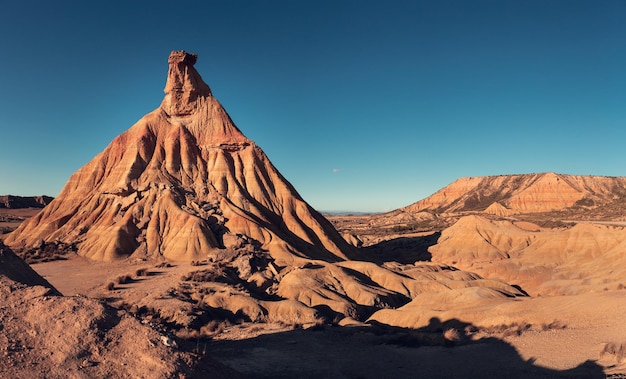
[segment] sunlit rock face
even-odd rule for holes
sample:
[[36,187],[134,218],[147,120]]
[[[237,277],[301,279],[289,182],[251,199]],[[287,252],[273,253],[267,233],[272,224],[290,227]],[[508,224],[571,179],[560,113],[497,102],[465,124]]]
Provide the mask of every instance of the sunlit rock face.
[[140,258],[163,258],[186,261],[222,257],[239,248],[259,249],[269,253],[278,262],[292,263],[301,258],[308,258],[339,261],[349,257],[351,249],[326,219],[308,205],[256,144],[241,133],[194,67],[198,56],[182,51],[174,51],[168,56],[169,67],[164,98],[160,106],[113,140],[107,148],[72,175],[57,198],[40,213],[23,224],[5,239],[7,244],[19,248],[29,247],[46,240],[77,245],[79,254],[94,260],[110,261],[133,255]]
[[557,211],[577,206],[586,206],[591,207],[606,204],[626,195],[626,177],[581,176],[550,173],[509,175],[460,178],[427,198],[401,209],[405,212],[416,212],[427,210],[442,213],[449,213],[469,211],[482,211],[498,215],[505,215]]

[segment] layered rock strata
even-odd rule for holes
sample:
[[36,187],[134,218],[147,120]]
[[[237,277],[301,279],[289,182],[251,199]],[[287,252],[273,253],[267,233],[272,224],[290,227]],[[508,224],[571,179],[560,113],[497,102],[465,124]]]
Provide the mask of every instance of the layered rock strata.
[[305,202],[290,183],[281,175],[261,149],[238,129],[194,67],[198,56],[182,51],[173,51],[168,58],[169,67],[164,98],[160,106],[112,141],[106,149],[72,175],[59,195],[40,213],[24,223],[6,239],[6,243],[17,248],[30,246],[44,241],[58,241],[77,244],[79,254],[91,259],[108,261],[131,256],[189,261],[210,258],[219,258],[239,248],[250,246],[267,252],[280,263],[290,264],[302,257],[338,261],[347,258],[351,249],[328,221]]
[[426,210],[441,213],[450,213],[472,211],[483,211],[494,214],[503,215],[557,211],[577,206],[584,207],[593,207],[609,203],[617,199],[626,198],[626,177],[586,176],[568,175],[552,173],[509,175],[461,178],[426,198],[401,209],[399,211],[413,213]]

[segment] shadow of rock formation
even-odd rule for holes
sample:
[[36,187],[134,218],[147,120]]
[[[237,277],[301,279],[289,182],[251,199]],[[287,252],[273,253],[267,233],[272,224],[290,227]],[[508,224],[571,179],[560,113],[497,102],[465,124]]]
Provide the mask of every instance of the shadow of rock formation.
[[263,335],[251,339],[208,342],[207,353],[219,361],[251,378],[380,378],[384,377],[403,378],[530,378],[605,378],[602,367],[591,361],[584,362],[573,368],[561,371],[534,365],[535,358],[525,360],[519,355],[514,347],[502,340],[492,337],[476,339],[473,335],[478,330],[473,325],[457,320],[443,322],[433,318],[427,327],[415,330],[391,327],[382,324],[365,327],[324,327]]
[[362,248],[367,254],[368,258],[377,263],[391,262],[394,261],[403,264],[412,264],[418,261],[430,261],[432,256],[428,248],[436,244],[442,232],[436,232],[430,235],[414,237],[400,237],[380,242],[374,245]]

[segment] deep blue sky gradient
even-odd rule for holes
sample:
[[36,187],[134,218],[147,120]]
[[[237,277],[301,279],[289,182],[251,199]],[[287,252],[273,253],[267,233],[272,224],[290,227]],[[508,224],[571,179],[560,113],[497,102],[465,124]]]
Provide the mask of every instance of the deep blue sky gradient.
[[105,148],[111,140],[161,103],[169,51],[183,49],[200,54],[196,67],[241,130],[263,148],[274,164],[312,206],[321,210],[384,211],[404,206],[427,196],[459,177],[552,171],[561,173],[626,176],[626,0],[436,1],[137,1],[40,1],[2,2],[0,13],[0,194],[57,194],[71,174]]

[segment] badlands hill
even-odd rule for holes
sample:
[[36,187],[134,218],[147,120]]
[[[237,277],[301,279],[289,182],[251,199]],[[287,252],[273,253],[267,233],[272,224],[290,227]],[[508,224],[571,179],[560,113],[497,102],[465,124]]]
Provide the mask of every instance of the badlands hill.
[[464,215],[477,214],[487,217],[511,217],[531,221],[545,226],[570,220],[605,221],[626,221],[626,177],[588,176],[570,175],[551,173],[541,173],[460,178],[428,197],[409,205],[384,214],[375,215],[355,219],[368,220],[362,224],[368,231],[369,237],[362,234],[358,237],[339,227],[349,241],[355,246],[361,243],[375,243],[393,236],[408,232],[442,230],[450,226]]
[[40,213],[23,224],[6,238],[5,243],[20,251],[49,241],[77,247],[78,254],[94,260],[110,261],[128,257],[191,261],[210,258],[220,259],[236,250],[264,250],[282,265],[304,257],[338,261],[347,258],[352,250],[326,219],[308,205],[272,164],[260,148],[241,133],[194,67],[197,55],[175,50],[169,57],[169,69],[162,104],[112,141],[106,149],[72,175],[59,195]]
[[415,213],[423,211],[439,213],[483,212],[503,216],[515,214],[560,211],[571,209],[593,209],[626,199],[626,177],[584,176],[568,175],[552,173],[509,175],[461,178],[426,198],[399,210],[400,212]]
[[433,262],[449,265],[518,286],[529,295],[555,295],[578,294],[622,288],[626,265],[624,259],[626,227],[626,177],[580,176],[545,173],[539,174],[491,176],[459,179],[429,197],[408,206],[386,214],[370,216],[366,221],[370,230],[365,231],[345,226],[334,220],[340,230],[385,258],[424,257]]
[[624,288],[626,273],[626,231],[623,223],[607,223],[579,222],[556,228],[545,228],[529,222],[509,220],[496,220],[477,215],[469,215],[461,218],[453,225],[442,232],[436,244],[429,248],[433,262],[453,265],[459,268],[518,285],[533,296],[542,295],[568,295],[612,290]]
[[58,291],[47,281],[38,274],[32,268],[16,255],[15,255],[13,251],[7,247],[0,240],[0,276],[3,276],[13,281],[32,286],[42,286],[48,288],[52,294],[53,293],[58,294]]
[[99,300],[82,297],[67,297],[62,295],[0,241],[0,329],[3,333],[0,337],[0,371],[5,378],[84,378],[103,377],[116,378],[135,377],[139,378],[152,377],[168,378],[195,377],[240,378],[239,374],[205,357],[192,353],[173,350],[164,343],[172,339],[147,325],[141,323],[130,314],[108,306]]

